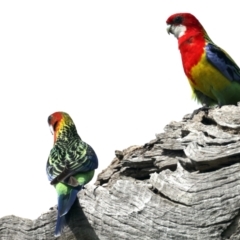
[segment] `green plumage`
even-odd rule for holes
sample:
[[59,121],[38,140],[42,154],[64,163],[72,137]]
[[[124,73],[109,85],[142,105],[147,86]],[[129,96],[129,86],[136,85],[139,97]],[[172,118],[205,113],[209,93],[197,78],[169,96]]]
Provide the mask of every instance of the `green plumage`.
[[48,117],[49,126],[53,128],[54,136],[54,145],[50,152],[50,154],[47,163],[46,169],[49,180],[55,186],[58,196],[58,218],[55,232],[55,236],[59,236],[66,223],[65,215],[67,214],[75,200],[78,192],[92,179],[94,175],[94,171],[98,166],[98,159],[93,149],[86,143],[82,141],[70,116],[66,113],[61,112],[57,112]]
[[[94,174],[94,170],[86,173],[81,173],[74,175],[74,178],[78,181],[79,185],[84,185],[91,181],[92,177],[93,179]],[[72,187],[60,182],[56,184],[55,187],[58,194],[59,195],[63,194],[64,195],[69,194],[71,189],[72,189]]]

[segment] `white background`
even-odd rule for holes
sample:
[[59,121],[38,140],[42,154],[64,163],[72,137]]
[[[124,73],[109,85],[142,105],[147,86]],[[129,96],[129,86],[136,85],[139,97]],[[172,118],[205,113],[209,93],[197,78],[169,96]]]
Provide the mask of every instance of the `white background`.
[[0,78],[1,82],[0,93],[1,113],[0,124],[1,128],[0,181],[1,186],[0,207],[0,217],[12,214],[22,217],[35,219],[57,203],[57,196],[54,188],[49,184],[45,171],[46,162],[53,143],[53,138],[48,128],[47,119],[50,114],[56,111],[65,111],[70,114],[76,125],[81,138],[94,148],[99,158],[99,172],[108,166],[114,157],[114,150],[121,150],[132,145],[141,145],[155,138],[155,134],[163,131],[164,126],[173,120],[178,121],[186,114],[199,107],[191,98],[191,90],[182,69],[182,65],[176,39],[166,33],[166,19],[175,12],[190,12],[198,18],[205,28],[212,40],[227,51],[236,62],[240,64],[239,6],[237,2],[229,4],[225,1],[183,1],[175,0],[169,1],[129,0],[113,1],[60,1],[46,0],[36,1],[30,0],[0,1]]

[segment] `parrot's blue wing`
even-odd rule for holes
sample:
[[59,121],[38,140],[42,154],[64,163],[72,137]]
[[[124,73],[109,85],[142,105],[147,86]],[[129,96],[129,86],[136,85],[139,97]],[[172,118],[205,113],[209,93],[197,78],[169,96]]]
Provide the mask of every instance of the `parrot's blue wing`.
[[87,159],[88,157],[87,161],[83,162],[83,164],[77,168],[77,172],[86,172],[91,171],[98,168],[98,159],[96,154],[92,148],[88,145],[87,154]]
[[240,69],[229,55],[223,50],[217,46],[211,43],[208,43],[205,47],[207,60],[216,68],[228,79],[231,81],[235,81],[240,83]]

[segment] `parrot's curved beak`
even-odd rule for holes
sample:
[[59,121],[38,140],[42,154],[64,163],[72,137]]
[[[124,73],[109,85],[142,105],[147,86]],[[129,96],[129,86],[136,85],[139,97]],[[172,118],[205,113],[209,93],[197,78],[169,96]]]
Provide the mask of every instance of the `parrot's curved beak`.
[[50,123],[49,127],[52,134],[53,135],[54,134],[54,130],[52,125]]
[[168,34],[172,34],[172,26],[173,25],[169,24],[167,25],[167,29],[166,29]]
[[48,118],[48,122],[50,130],[53,136],[54,132],[54,129],[51,122],[52,118],[52,116],[51,114]]
[[51,114],[48,118],[48,124],[50,125],[52,117],[52,116]]

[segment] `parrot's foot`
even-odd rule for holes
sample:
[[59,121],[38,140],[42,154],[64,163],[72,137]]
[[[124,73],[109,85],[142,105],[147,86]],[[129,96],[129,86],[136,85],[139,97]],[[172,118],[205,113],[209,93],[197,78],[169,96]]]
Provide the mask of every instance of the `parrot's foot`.
[[194,110],[190,117],[190,119],[193,119],[194,116],[198,114],[198,113],[202,111],[206,113],[208,113],[208,110],[211,108],[205,105],[204,106],[198,109]]

